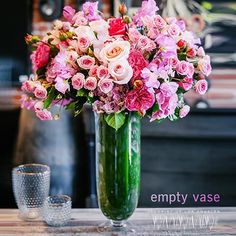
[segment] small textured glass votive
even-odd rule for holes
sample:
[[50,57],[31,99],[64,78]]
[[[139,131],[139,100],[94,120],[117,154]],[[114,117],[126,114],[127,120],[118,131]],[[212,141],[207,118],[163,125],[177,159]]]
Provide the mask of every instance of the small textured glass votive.
[[47,197],[44,204],[43,213],[43,218],[46,222],[48,225],[55,226],[62,226],[66,225],[71,218],[71,199],[69,196],[65,195],[54,195],[56,196],[51,196]]

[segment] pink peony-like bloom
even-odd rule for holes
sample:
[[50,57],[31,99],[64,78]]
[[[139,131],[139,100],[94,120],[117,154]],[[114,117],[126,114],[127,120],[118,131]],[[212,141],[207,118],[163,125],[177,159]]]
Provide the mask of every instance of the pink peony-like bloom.
[[154,105],[155,99],[154,93],[149,89],[147,87],[143,86],[143,88],[139,89],[134,89],[128,92],[125,99],[125,107],[130,111],[138,111],[140,114],[145,115],[146,111]]
[[198,63],[198,68],[204,75],[209,76],[210,72],[211,74],[212,68],[210,64],[210,60],[209,56],[205,56],[204,58],[199,60]]
[[98,20],[102,18],[101,17],[98,13],[99,13],[98,10],[98,2],[87,2],[83,4],[82,9],[86,18],[90,21]]
[[80,57],[77,61],[78,65],[82,68],[87,70],[91,68],[93,65],[94,67],[95,62],[95,58],[90,56],[84,56]]
[[142,24],[142,18],[148,15],[151,17],[154,17],[156,13],[156,12],[159,8],[157,7],[156,2],[155,0],[146,0],[148,1],[143,1],[142,4],[141,8],[140,8],[134,16],[133,19],[134,23],[138,25],[139,26],[143,25]]
[[82,73],[79,73],[75,74],[72,78],[72,85],[74,89],[79,90],[82,88],[83,88],[83,87],[85,83],[85,77]]
[[34,91],[34,94],[36,98],[43,99],[45,99],[47,95],[47,91],[43,86],[40,85],[36,86],[36,87]]
[[144,57],[141,51],[133,49],[130,53],[129,56],[128,61],[133,70],[133,76],[132,78],[133,80],[139,78],[142,70],[148,65],[148,62]]
[[41,120],[53,120],[53,118],[51,112],[46,109],[42,109],[44,110],[36,110],[36,116]]
[[102,92],[106,94],[108,93],[113,89],[114,85],[113,80],[111,79],[103,78],[105,79],[101,79],[98,83],[98,86]]
[[102,65],[98,67],[96,71],[96,74],[99,79],[104,79],[109,77],[109,75],[108,68]]
[[69,84],[67,80],[64,80],[59,77],[55,79],[56,83],[55,86],[56,90],[62,93],[63,94],[65,94],[66,91],[70,89],[70,88]]
[[50,48],[47,44],[40,42],[36,50],[31,56],[31,58],[33,66],[33,70],[36,71],[40,68],[41,68],[47,65],[49,61],[50,55]]
[[189,77],[185,77],[183,80],[178,83],[180,87],[184,89],[186,91],[190,90],[192,88],[193,84],[193,78]]
[[186,105],[184,105],[179,111],[179,117],[182,118],[186,117],[188,114],[190,110],[190,106]]
[[71,23],[72,23],[72,19],[75,14],[76,10],[75,12],[75,8],[74,10],[73,8],[69,6],[65,6],[63,9],[63,15],[65,19]]
[[208,88],[208,84],[206,80],[204,79],[202,79],[198,81],[197,82],[194,87],[195,91],[201,95],[204,95],[206,92]]
[[161,48],[165,51],[170,51],[175,52],[177,51],[177,47],[176,43],[174,39],[162,34],[160,34],[155,40],[155,41],[159,46]]
[[151,88],[155,88],[155,89],[159,88],[160,84],[160,83],[157,77],[158,77],[155,73],[151,72],[148,68],[144,68],[141,73],[141,77],[144,79],[146,87]]
[[95,90],[97,86],[97,79],[94,77],[90,77],[92,76],[88,77],[85,81],[84,88],[88,90]]

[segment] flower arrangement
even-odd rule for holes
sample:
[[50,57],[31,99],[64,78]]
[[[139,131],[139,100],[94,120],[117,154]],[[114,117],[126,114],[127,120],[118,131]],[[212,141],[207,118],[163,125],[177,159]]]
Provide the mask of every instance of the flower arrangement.
[[187,30],[184,22],[175,18],[163,18],[156,13],[158,9],[154,0],[142,1],[142,6],[133,17],[126,16],[126,5],[121,5],[119,9],[121,16],[117,18],[104,19],[99,11],[97,2],[87,2],[82,6],[82,10],[78,12],[68,6],[64,7],[63,14],[66,21],[55,21],[53,29],[42,39],[36,36],[26,35],[26,42],[32,46],[33,52],[31,56],[34,74],[22,84],[22,90],[25,92],[22,97],[22,107],[33,109],[41,120],[59,119],[59,114],[52,114],[50,109],[53,105],[57,104],[68,109],[74,109],[75,115],[79,114],[85,102],[92,104],[94,112],[104,113],[106,122],[115,129],[121,127],[125,119],[125,112],[129,111],[138,112],[142,117],[146,115],[152,120],[161,121],[166,118],[173,120],[185,117],[191,108],[184,103],[183,94],[193,89],[200,94],[205,94],[208,86],[206,78],[211,72],[210,58],[205,54],[204,50],[200,45],[200,39],[196,38],[193,33]]

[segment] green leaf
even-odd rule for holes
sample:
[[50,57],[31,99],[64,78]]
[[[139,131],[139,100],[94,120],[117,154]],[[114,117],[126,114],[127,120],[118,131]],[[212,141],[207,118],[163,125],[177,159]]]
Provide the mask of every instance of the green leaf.
[[105,115],[105,121],[108,122],[106,123],[117,131],[124,123],[125,122],[125,118],[126,118],[124,113],[120,112],[118,113],[114,113]]
[[79,115],[83,108],[83,105],[86,103],[87,99],[86,97],[81,97],[80,100],[78,100],[75,104],[75,109],[74,107],[75,110],[74,115],[75,117]]
[[159,110],[159,105],[156,103],[155,103],[152,110],[153,113]]
[[77,91],[76,97],[86,97],[87,95],[86,91],[84,90],[86,89],[79,89],[81,90]]
[[55,97],[55,87],[52,87],[48,93],[48,97],[47,98],[44,102],[44,108],[47,109],[51,104]]
[[71,103],[67,105],[66,105],[65,109],[67,110],[71,110],[70,109],[72,110],[75,109],[77,101]]

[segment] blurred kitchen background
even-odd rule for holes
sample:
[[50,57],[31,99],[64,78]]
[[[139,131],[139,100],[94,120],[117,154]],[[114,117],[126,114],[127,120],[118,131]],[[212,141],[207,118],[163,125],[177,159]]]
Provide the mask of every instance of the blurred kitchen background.
[[[165,121],[161,124],[151,123],[144,119],[142,123],[142,162],[140,207],[160,207],[169,205],[152,203],[150,199],[151,194],[166,193],[217,193],[221,195],[221,200],[218,206],[236,206],[236,54],[236,1],[218,0],[207,1],[179,0],[157,0],[162,16],[177,16],[185,20],[188,26],[200,36],[207,52],[211,55],[213,71],[209,78],[210,88],[207,94],[203,96],[192,93],[185,98],[192,107],[191,114],[185,119],[172,123]],[[20,109],[20,82],[31,72],[28,51],[23,37],[28,33],[43,35],[51,29],[52,23],[55,19],[61,18],[64,5],[70,5],[79,9],[84,2],[79,0],[30,0],[12,1],[2,0],[0,6],[1,10],[0,19],[1,25],[0,48],[0,208],[15,207],[11,183],[11,168],[20,164],[34,162],[47,164],[52,168],[51,194],[64,193],[72,196],[74,207],[96,207],[94,144],[94,132],[93,113],[90,107],[86,107],[79,117],[75,118],[68,112],[63,112],[61,120],[56,122],[44,122],[40,121],[28,111]],[[106,17],[118,14],[115,10],[120,2],[116,0],[99,0],[99,7]],[[141,5],[141,0],[126,0],[130,15]],[[186,206],[197,206],[192,202],[187,202]]]

